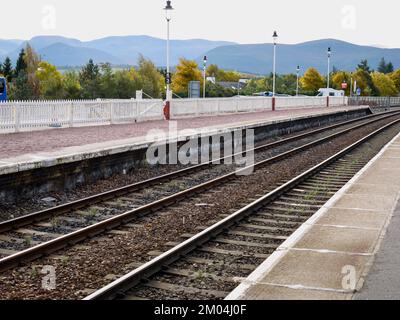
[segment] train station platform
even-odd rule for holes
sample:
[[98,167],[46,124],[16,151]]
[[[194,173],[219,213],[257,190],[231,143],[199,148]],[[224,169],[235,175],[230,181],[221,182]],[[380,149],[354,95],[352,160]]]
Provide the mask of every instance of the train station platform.
[[400,133],[322,208],[297,231],[274,253],[227,297],[227,300],[303,300],[400,299],[400,279],[398,275],[400,259],[400,202]]
[[[10,174],[84,160],[131,151],[146,147],[150,143],[145,137],[150,130],[156,129],[168,131],[169,121],[149,121],[138,123],[89,127],[83,127],[5,134],[0,134],[0,175]],[[176,121],[178,130],[189,129],[217,134],[238,129],[255,128],[269,124],[305,118],[356,110],[367,109],[367,107],[326,107],[324,108],[310,108],[252,113],[233,114],[210,117],[187,118]]]

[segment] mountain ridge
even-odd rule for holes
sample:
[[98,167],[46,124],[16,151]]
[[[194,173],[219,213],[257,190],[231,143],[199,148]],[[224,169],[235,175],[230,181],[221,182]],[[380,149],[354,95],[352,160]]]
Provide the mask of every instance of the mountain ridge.
[[[42,58],[59,67],[69,66],[74,67],[82,66],[91,58],[97,63],[109,62],[114,65],[136,65],[139,54],[151,60],[158,66],[165,66],[165,40],[147,35],[128,35],[126,36],[112,36],[86,41],[60,36],[37,36],[27,41],[23,40],[0,40],[0,62],[8,55],[15,62],[21,49],[28,41],[42,57]],[[292,44],[279,44],[277,48],[277,73],[294,73],[297,65],[301,66],[302,72],[311,66],[316,68],[322,73],[327,73],[327,62],[326,51],[329,46],[333,49],[332,66],[346,70],[354,70],[357,64],[363,59],[367,59],[372,69],[377,68],[379,61],[382,57],[393,63],[396,68],[400,68],[400,49],[392,48],[383,48],[365,45],[360,45],[336,39],[321,39]],[[212,41],[204,39],[190,39],[186,40],[171,40],[171,65],[176,65],[181,57],[197,60],[201,67],[204,54],[208,56],[209,63],[214,63],[225,69],[254,74],[266,74],[272,71],[272,56],[273,44],[269,43],[253,44],[242,44],[226,41]]]

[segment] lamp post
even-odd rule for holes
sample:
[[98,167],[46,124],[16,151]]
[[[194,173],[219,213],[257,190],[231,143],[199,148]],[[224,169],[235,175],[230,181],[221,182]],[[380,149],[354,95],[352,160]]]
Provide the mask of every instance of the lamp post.
[[272,111],[275,111],[275,103],[276,85],[276,47],[277,43],[278,35],[276,31],[274,31],[273,36],[273,45],[274,49],[273,56],[273,88],[272,107]]
[[166,89],[166,102],[164,112],[165,116],[167,120],[170,120],[170,103],[172,98],[172,94],[170,89],[171,83],[170,61],[170,22],[172,18],[172,12],[173,8],[171,4],[171,1],[167,1],[166,6],[164,9],[167,23],[167,54],[166,52],[167,58],[167,65],[166,84],[167,88]]
[[296,68],[297,73],[296,88],[296,96],[300,95],[299,94],[299,78],[300,66],[297,66],[297,70]]
[[329,47],[327,52],[328,56],[328,66],[327,81],[327,87],[329,90],[330,86],[330,61],[332,52],[330,47]]
[[206,96],[206,72],[207,60],[207,56],[204,56],[203,63],[203,97],[205,100]]

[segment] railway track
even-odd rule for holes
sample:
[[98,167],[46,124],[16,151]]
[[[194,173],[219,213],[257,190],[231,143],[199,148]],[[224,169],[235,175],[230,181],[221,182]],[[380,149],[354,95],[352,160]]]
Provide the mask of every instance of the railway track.
[[[169,174],[71,203],[0,223],[0,271],[4,271],[19,264],[30,261],[103,232],[110,232],[122,225],[127,225],[137,218],[174,204],[218,185],[233,181],[237,178],[235,168],[224,166],[212,166],[212,162],[177,171]],[[400,113],[393,112],[385,115],[374,115],[337,124],[284,139],[255,148],[257,162],[255,168],[257,169],[333,139],[343,134],[380,121],[388,121]]]
[[223,299],[271,254],[296,230],[315,213],[361,169],[378,153],[380,149],[400,131],[400,118],[381,127],[333,156],[265,195],[238,211],[230,215],[221,216],[221,221],[206,229],[195,235],[191,234],[183,235],[183,238],[189,238],[181,243],[169,243],[165,245],[173,248],[164,253],[152,252],[157,257],[142,266],[138,264],[138,268],[89,296],[84,300],[96,300],[117,299],[130,300],[153,299]]

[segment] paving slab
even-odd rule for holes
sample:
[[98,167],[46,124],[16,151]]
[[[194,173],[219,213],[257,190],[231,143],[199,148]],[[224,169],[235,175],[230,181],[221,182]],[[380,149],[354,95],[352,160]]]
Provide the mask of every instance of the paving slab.
[[380,234],[380,230],[376,229],[357,228],[348,226],[341,226],[337,225],[333,226],[319,225],[314,225],[294,247],[299,249],[322,250],[326,250],[338,252],[344,252],[358,254],[372,254],[379,238]]
[[309,250],[289,250],[268,274],[260,278],[260,283],[312,288],[336,291],[341,292],[346,292],[342,285],[344,276],[342,272],[346,266],[352,266],[355,268],[358,278],[360,278],[364,266],[368,261],[368,256],[350,254],[333,252],[321,252]]
[[318,225],[345,226],[351,228],[369,229],[380,230],[383,228],[387,220],[387,214],[383,212],[373,211],[369,211],[353,209],[344,209],[330,208],[325,215],[321,217],[318,221]]
[[360,300],[400,300],[400,279],[399,275],[400,267],[400,214],[400,203],[396,209],[393,217],[388,229],[381,248],[377,254],[374,262],[364,283],[362,290],[355,295],[353,299]]
[[[257,299],[261,300],[290,299],[345,300],[351,298],[362,299],[377,298],[400,298],[400,279],[398,275],[400,262],[400,185],[400,169],[395,167],[400,159],[400,133],[331,199],[290,237],[271,256],[228,296],[227,300]],[[382,240],[384,244],[381,248]]]
[[249,290],[249,295],[243,297],[243,300],[257,300],[261,299],[266,293],[271,296],[273,296],[275,300],[348,300],[351,298],[351,294],[348,294],[334,291],[298,288],[294,288],[282,286],[262,284],[256,284],[251,286],[251,290]]

